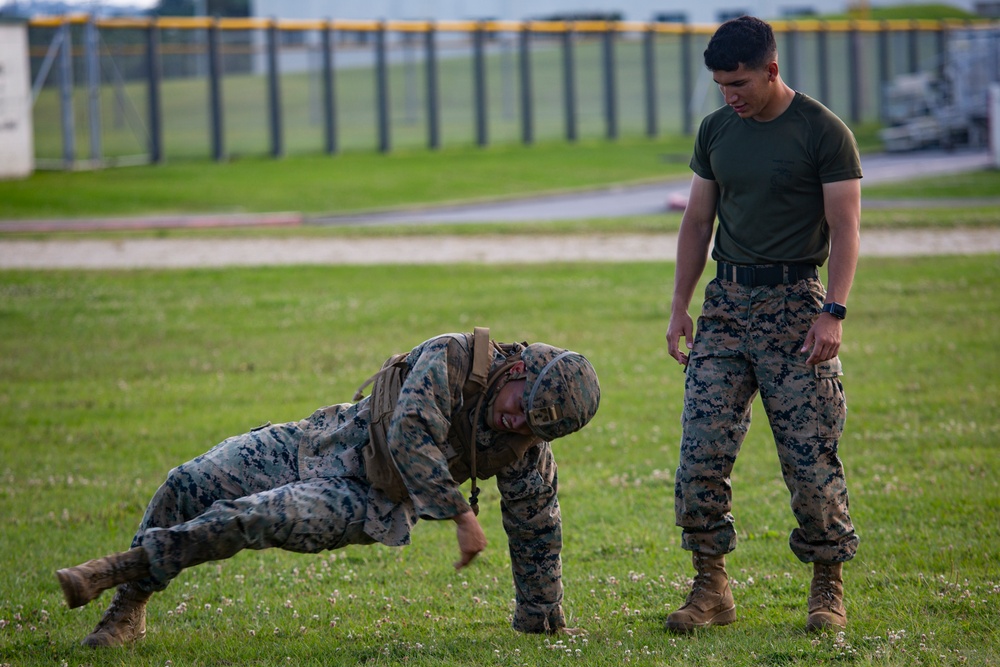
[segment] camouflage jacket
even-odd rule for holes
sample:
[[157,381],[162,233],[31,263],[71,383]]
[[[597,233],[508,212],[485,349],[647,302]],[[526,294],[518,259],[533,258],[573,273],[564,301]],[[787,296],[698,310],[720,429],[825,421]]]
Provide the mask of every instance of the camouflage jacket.
[[[376,488],[369,488],[364,530],[372,539],[390,546],[408,545],[412,528],[419,519],[448,519],[471,509],[458,483],[449,472],[447,456],[451,420],[462,408],[462,390],[470,360],[461,336],[442,335],[419,344],[408,356],[410,368],[388,431],[389,448],[411,497],[396,503]],[[562,608],[561,553],[562,542],[560,509],[557,497],[557,470],[549,442],[540,442],[529,449],[522,458],[500,471],[495,478],[501,501],[503,523],[508,539],[517,604],[513,625],[518,631],[537,632],[564,627]],[[350,477],[367,481],[361,451],[368,439],[368,397],[357,403],[335,405],[320,409],[299,424],[303,434],[299,450],[300,477]],[[504,435],[490,429],[484,409],[477,432],[478,450],[486,450]],[[495,354],[494,365],[504,362],[503,355]]]

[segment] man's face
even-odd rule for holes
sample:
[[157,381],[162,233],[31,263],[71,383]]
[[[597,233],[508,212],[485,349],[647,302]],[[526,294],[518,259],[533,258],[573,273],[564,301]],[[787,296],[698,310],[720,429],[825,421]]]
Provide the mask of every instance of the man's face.
[[[494,430],[502,432],[511,432],[529,436],[531,432],[526,419],[522,399],[527,384],[523,379],[509,381],[501,388],[494,402],[490,422]],[[511,372],[516,375],[520,371],[515,367]]]
[[718,70],[713,72],[713,78],[722,93],[725,102],[742,118],[750,118],[765,122],[773,118],[769,113],[769,105],[774,97],[772,84],[777,74],[777,63],[770,63],[767,68],[751,70],[741,63],[738,69],[730,72]]

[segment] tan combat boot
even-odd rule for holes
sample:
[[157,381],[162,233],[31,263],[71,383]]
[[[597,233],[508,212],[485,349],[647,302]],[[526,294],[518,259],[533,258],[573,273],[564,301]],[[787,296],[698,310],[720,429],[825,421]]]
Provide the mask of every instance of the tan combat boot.
[[668,616],[665,625],[668,630],[684,633],[690,632],[696,628],[718,625],[726,625],[736,620],[735,605],[725,568],[725,556],[705,556],[694,551],[692,561],[697,572],[692,588],[683,606]]
[[75,608],[84,605],[96,598],[105,590],[129,582],[149,576],[149,562],[146,552],[140,547],[135,547],[126,552],[114,554],[106,557],[92,560],[72,568],[61,569],[56,572],[69,608]]
[[146,631],[146,604],[152,594],[143,591],[133,584],[128,583],[119,586],[111,602],[94,631],[82,640],[82,645],[95,648],[119,646],[142,639]]
[[846,612],[843,601],[842,563],[824,564],[816,562],[814,566],[814,573],[810,588],[810,595],[808,601],[808,608],[807,631],[818,631],[831,627],[846,628]]

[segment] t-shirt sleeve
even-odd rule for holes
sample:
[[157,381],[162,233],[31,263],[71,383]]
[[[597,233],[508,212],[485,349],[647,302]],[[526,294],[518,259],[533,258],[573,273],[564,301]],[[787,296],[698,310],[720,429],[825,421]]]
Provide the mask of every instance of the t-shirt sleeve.
[[711,165],[708,147],[708,117],[702,121],[697,134],[694,146],[694,150],[690,161],[689,166],[694,173],[700,177],[709,180],[716,180]]
[[855,137],[845,123],[829,110],[825,110],[824,129],[815,135],[819,138],[818,155],[818,172],[821,183],[831,183],[845,180],[862,178],[862,171],[859,152]]

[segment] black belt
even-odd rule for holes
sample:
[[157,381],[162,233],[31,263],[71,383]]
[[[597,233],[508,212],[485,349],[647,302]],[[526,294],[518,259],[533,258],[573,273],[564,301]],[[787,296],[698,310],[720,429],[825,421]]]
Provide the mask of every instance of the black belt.
[[717,277],[721,280],[731,281],[747,287],[774,286],[784,284],[791,284],[801,280],[818,278],[818,270],[816,266],[811,264],[780,264],[758,265],[739,265],[722,262],[717,263]]

